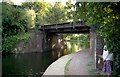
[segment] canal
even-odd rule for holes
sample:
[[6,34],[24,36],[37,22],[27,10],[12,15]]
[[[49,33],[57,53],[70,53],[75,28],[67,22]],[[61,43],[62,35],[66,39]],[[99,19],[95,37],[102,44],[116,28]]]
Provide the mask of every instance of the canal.
[[82,44],[79,42],[66,42],[67,46],[65,49],[58,50],[44,51],[46,52],[36,53],[27,53],[15,54],[3,55],[2,58],[2,75],[11,75],[9,76],[13,75],[11,76],[20,75],[40,75],[40,76],[44,73],[48,66],[58,59],[59,58],[65,55],[70,54],[75,52],[79,52],[77,51],[88,48],[90,46],[87,44]]

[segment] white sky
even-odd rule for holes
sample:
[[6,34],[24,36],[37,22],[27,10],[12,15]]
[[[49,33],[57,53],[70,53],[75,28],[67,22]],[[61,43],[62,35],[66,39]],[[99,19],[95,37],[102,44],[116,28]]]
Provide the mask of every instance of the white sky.
[[21,5],[23,1],[24,0],[10,0],[13,2],[17,5]]
[[[13,2],[17,5],[21,5],[23,1],[24,2],[29,2],[32,1],[30,2],[35,1],[33,2],[38,1],[42,1],[40,0],[10,0]],[[54,6],[55,2],[62,2],[62,5],[66,5],[66,2],[69,0],[43,0],[49,2]],[[75,0],[71,0],[72,3],[75,3]]]

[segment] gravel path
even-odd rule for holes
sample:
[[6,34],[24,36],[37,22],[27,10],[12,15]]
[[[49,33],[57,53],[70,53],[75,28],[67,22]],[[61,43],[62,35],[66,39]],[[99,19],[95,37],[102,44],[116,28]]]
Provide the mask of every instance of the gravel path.
[[64,68],[66,64],[69,60],[70,59],[75,55],[71,54],[69,55],[67,55],[60,58],[56,61],[51,64],[44,73],[43,76],[46,75],[64,75]]
[[[78,52],[67,55],[64,56],[60,58],[56,61],[51,64],[44,73],[43,76],[48,75],[94,75],[94,71],[95,67],[94,62],[89,53],[89,49],[84,49],[86,50],[82,50]],[[72,57],[72,60],[69,65],[68,68],[69,66],[69,70],[68,71],[64,70],[64,68],[66,64]]]
[[89,49],[84,49],[86,50],[82,50],[76,53],[76,54],[72,59],[72,60],[69,65],[69,71],[66,71],[66,75],[95,75],[95,67],[94,62],[91,56],[90,57]]

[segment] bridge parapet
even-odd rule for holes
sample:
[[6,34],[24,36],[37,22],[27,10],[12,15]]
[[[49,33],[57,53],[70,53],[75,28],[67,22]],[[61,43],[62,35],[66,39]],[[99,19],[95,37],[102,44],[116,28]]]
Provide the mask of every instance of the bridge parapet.
[[85,24],[86,22],[79,21],[79,22],[75,24],[71,22],[62,23],[58,24],[46,25],[42,26],[39,30],[41,30],[51,33],[89,33],[89,31],[90,27]]

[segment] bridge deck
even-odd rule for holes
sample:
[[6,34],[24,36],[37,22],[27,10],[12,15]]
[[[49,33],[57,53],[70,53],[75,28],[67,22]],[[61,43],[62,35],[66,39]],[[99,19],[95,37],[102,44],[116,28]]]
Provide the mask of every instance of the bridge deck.
[[57,24],[47,25],[42,26],[39,30],[41,30],[45,31],[49,33],[89,33],[89,31],[90,27],[85,24],[85,22],[79,22],[75,24],[74,24],[70,22],[66,22],[66,23]]

